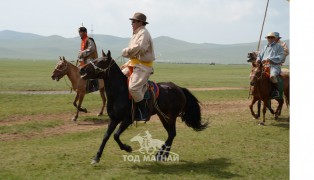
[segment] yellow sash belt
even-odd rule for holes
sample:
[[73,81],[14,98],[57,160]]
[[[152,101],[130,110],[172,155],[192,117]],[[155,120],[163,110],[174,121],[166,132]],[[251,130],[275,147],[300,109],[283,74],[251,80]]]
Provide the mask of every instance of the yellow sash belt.
[[137,64],[142,64],[146,66],[151,67],[153,66],[153,62],[151,61],[152,62],[148,62],[142,61],[136,58],[131,58],[131,62],[130,65],[133,66]]

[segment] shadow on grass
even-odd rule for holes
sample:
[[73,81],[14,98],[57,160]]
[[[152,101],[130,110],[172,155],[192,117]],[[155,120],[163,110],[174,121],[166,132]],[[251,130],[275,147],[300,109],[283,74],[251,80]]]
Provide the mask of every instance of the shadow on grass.
[[275,121],[280,122],[290,122],[290,117],[280,117]]
[[290,128],[290,124],[288,123],[272,123],[271,126],[273,126],[283,128],[287,130],[291,129]]
[[225,170],[227,168],[232,164],[229,159],[223,158],[217,158],[215,159],[209,159],[205,161],[201,162],[191,162],[182,160],[181,159],[179,163],[171,164],[173,163],[161,162],[157,162],[149,164],[139,165],[135,165],[130,168],[135,169],[145,170],[149,172],[142,172],[145,174],[182,174],[187,173],[200,174],[209,175],[216,178],[228,178],[241,177],[240,175],[229,172]]
[[77,122],[78,125],[91,125],[95,126],[96,125],[102,125],[107,124],[109,123],[109,119],[107,118],[104,119],[92,117],[85,117],[84,120]]
[[291,129],[290,128],[290,124],[289,121],[290,123],[290,118],[288,117],[284,117],[286,118],[279,117],[276,121],[276,123],[271,123],[271,127],[272,126],[283,128],[287,130]]

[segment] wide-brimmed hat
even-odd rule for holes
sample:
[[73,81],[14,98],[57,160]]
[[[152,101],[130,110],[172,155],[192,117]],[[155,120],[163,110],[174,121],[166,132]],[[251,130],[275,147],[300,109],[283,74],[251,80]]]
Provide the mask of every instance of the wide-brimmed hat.
[[266,36],[265,38],[270,37],[276,37],[275,33],[273,32],[269,32]]
[[274,32],[276,38],[282,39],[281,38],[279,32]]
[[146,15],[145,15],[142,13],[137,12],[137,13],[134,14],[132,18],[128,18],[131,20],[136,20],[146,23],[144,24],[148,24],[150,23],[146,22]]

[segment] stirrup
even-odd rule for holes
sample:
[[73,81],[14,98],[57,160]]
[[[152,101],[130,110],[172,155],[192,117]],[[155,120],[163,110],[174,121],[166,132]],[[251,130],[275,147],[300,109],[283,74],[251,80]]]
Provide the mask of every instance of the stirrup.
[[138,113],[137,113],[135,118],[133,118],[137,121],[147,121],[147,117],[143,116],[143,114],[139,108],[138,109]]
[[280,95],[278,90],[274,91],[273,90],[272,97],[275,98],[280,98]]

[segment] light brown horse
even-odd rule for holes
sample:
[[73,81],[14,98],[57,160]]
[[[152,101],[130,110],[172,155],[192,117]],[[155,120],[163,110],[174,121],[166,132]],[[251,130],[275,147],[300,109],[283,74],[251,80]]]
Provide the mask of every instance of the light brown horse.
[[[262,108],[263,116],[263,122],[260,123],[260,125],[264,125],[265,123],[265,118],[266,108],[270,102],[271,98],[272,85],[269,77],[267,76],[263,66],[261,63],[252,63],[252,71],[250,77],[250,82],[253,87],[254,85],[254,90],[252,103],[250,105],[250,109],[253,116],[254,117],[258,116],[254,113],[253,108],[253,104],[254,106],[255,102],[259,100],[263,101],[263,110]],[[283,81],[284,87],[284,94],[286,98],[286,103],[288,107],[289,103],[289,75],[287,71],[283,70],[280,76],[284,82]],[[281,112],[284,101],[283,99],[275,99],[277,100],[279,104],[274,114],[275,118],[276,120],[281,113]]]
[[[59,81],[63,76],[67,75],[72,85],[72,89],[76,91],[76,96],[74,101],[73,104],[76,108],[77,109],[76,114],[71,120],[76,121],[78,117],[80,111],[87,113],[87,109],[81,107],[84,97],[87,92],[86,91],[86,80],[81,79],[79,71],[81,70],[78,67],[67,61],[66,61],[64,57],[63,56],[62,60],[60,56],[60,60],[57,64],[55,68],[51,77],[54,80]],[[106,98],[105,93],[104,84],[103,80],[99,80],[99,90],[101,97],[103,103],[100,111],[98,115],[99,116],[103,115],[104,108],[106,103]],[[78,100],[78,105],[77,103]]]

